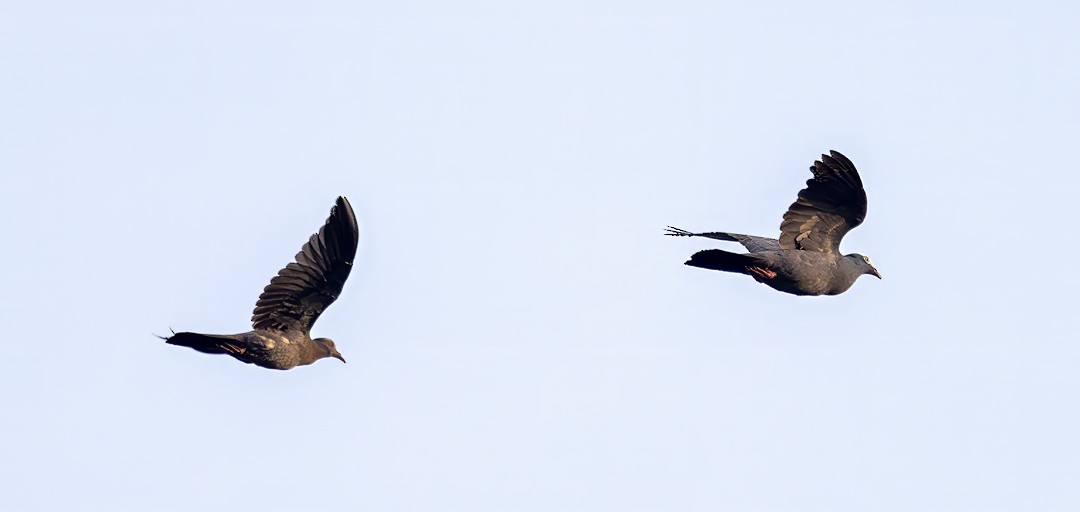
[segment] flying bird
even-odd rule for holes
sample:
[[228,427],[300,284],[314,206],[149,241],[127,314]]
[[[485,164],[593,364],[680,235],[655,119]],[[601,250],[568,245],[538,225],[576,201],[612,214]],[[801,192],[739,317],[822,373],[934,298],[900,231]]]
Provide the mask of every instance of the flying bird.
[[189,347],[204,353],[229,355],[243,362],[271,369],[285,370],[312,363],[322,358],[333,357],[345,362],[331,338],[310,338],[310,329],[322,313],[337,299],[352,268],[359,241],[357,221],[351,206],[345,197],[338,197],[325,224],[304,245],[295,258],[272,278],[257,301],[252,317],[253,331],[237,334],[218,335],[181,332],[162,338],[169,344]]
[[831,151],[810,167],[813,176],[782,218],[780,240],[770,238],[724,232],[695,233],[669,226],[665,233],[670,236],[701,237],[741,243],[749,253],[735,253],[714,249],[697,252],[684,264],[701,268],[745,274],[779,291],[799,295],[836,295],[848,290],[861,275],[868,274],[882,278],[868,257],[858,254],[842,255],[839,250],[841,240],[845,234],[862,223],[867,212],[867,200],[861,179],[851,161],[839,152]]

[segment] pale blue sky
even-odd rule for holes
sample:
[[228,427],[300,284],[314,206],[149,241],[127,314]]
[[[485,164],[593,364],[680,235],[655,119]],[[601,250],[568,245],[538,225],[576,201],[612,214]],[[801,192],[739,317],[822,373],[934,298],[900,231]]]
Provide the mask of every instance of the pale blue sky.
[[[0,510],[740,511],[1072,511],[1080,507],[1079,349],[1075,324],[1078,244],[1074,233],[1080,112],[1080,13],[1075,3],[801,2],[253,2],[0,2],[0,216],[3,224],[4,414],[0,427]],[[845,239],[843,250],[871,255],[886,279],[864,278],[842,297],[804,298],[780,294],[747,278],[682,266],[689,254],[720,242],[662,237],[663,226],[772,235],[819,154],[833,148],[845,153],[860,169],[871,202],[866,222]],[[324,220],[337,194],[349,197],[362,223],[359,261],[340,300],[322,317],[313,334],[334,338],[349,364],[331,360],[280,373],[163,344],[150,333],[244,331],[260,289]]]

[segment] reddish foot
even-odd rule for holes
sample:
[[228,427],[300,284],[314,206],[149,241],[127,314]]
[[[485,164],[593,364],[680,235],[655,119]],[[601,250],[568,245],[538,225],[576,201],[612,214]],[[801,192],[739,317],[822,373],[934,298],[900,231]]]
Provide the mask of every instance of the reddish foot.
[[762,282],[766,280],[772,279],[777,276],[776,272],[762,267],[750,266],[752,267],[746,267],[750,273],[757,281]]

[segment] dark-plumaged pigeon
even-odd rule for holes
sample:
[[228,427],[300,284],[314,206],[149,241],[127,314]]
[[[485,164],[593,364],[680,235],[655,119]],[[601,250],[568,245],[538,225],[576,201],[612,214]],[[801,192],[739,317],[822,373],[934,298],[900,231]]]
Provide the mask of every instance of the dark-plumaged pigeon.
[[325,309],[337,299],[352,268],[359,241],[357,220],[346,197],[339,197],[325,224],[302,248],[295,258],[272,279],[258,299],[252,318],[254,330],[240,334],[216,335],[181,332],[164,339],[169,344],[184,346],[209,354],[227,354],[243,362],[271,369],[287,370],[297,366],[310,364],[322,358],[333,357],[345,362],[332,340],[325,338],[311,339],[309,330]]
[[734,253],[716,249],[701,251],[693,255],[686,265],[709,269],[745,274],[777,290],[797,295],[836,295],[848,290],[860,275],[868,274],[882,278],[868,257],[858,254],[840,255],[839,244],[845,234],[863,222],[867,209],[867,198],[855,166],[844,155],[831,150],[829,155],[824,155],[810,167],[813,176],[784,215],[779,240],[769,238],[724,232],[694,233],[669,226],[666,234],[672,236],[702,237],[741,243],[749,253]]

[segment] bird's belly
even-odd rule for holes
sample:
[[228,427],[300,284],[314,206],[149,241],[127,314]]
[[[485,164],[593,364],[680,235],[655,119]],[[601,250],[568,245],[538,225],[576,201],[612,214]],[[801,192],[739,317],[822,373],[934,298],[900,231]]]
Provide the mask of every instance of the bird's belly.
[[806,295],[813,296],[826,294],[830,294],[829,288],[823,283],[817,281],[785,282],[779,282],[775,280],[765,281],[765,284],[779,291],[796,295]]
[[765,284],[779,291],[796,295],[816,296],[819,295],[829,294],[831,290],[831,280],[823,276],[817,275],[812,275],[798,270],[784,269],[786,278],[782,279],[778,278],[765,281]]
[[250,338],[249,345],[253,351],[249,355],[248,362],[266,368],[283,370],[292,368],[300,364],[301,356],[301,350],[298,344],[281,334],[270,331],[257,331],[248,334]]

